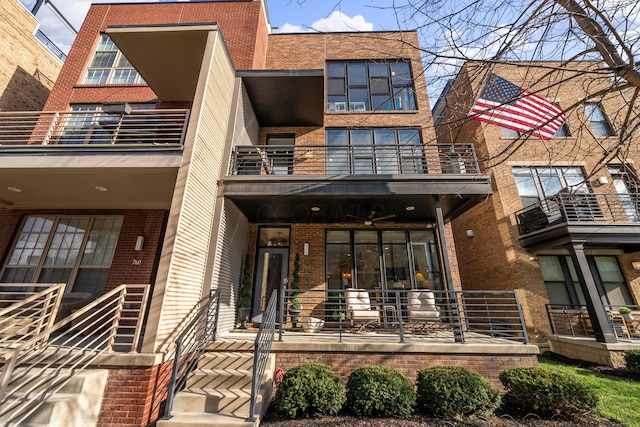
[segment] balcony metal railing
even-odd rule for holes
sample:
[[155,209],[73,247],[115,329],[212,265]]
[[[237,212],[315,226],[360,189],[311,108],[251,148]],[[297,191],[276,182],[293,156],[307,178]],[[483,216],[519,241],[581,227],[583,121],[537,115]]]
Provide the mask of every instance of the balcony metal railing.
[[[513,291],[475,291],[373,290],[354,289],[334,290],[302,290],[282,289],[278,314],[282,329],[310,333],[319,332],[336,334],[338,340],[342,342],[343,334],[367,331],[397,335],[400,343],[404,343],[408,336],[436,339],[446,342],[460,342],[507,343],[512,342],[529,343],[517,294]],[[294,308],[301,305],[299,312]]]
[[569,222],[582,222],[633,223],[639,222],[640,203],[640,193],[559,193],[515,213],[520,235],[540,230],[555,224]]
[[57,146],[94,144],[109,145],[173,145],[178,146],[182,145],[187,122],[188,110],[134,110],[127,113],[110,113],[91,111],[51,112],[0,112],[0,146],[16,146],[49,145]]
[[49,50],[58,58],[63,62],[66,60],[67,56],[59,47],[44,34],[41,30],[37,30],[35,34],[36,39],[37,39]]
[[[4,349],[2,356],[4,364],[0,370],[0,416],[6,424],[19,425],[32,414],[52,395],[66,384],[83,369],[95,363],[99,356],[115,350],[115,344],[118,340],[118,331],[131,286],[137,288],[150,285],[121,285],[48,328],[14,346]],[[142,306],[138,313],[138,322],[143,320],[146,308]]]
[[[546,309],[552,333],[558,335],[564,335],[574,337],[595,337],[594,330],[586,305],[567,305],[547,304]],[[636,306],[632,305],[626,306],[631,312],[627,314],[620,313],[621,306],[605,305],[604,307],[607,312],[610,325],[615,334],[618,339],[636,339],[640,338],[640,306]]]
[[233,150],[229,172],[230,175],[352,175],[425,174],[429,173],[444,174],[476,174],[480,172],[474,149],[472,144],[444,144],[400,145],[310,145],[280,146],[269,145],[237,146]]

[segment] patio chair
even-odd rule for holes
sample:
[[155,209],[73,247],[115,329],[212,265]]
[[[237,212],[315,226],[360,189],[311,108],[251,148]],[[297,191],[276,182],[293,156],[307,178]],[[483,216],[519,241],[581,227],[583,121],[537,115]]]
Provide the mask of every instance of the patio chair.
[[363,328],[380,322],[380,315],[379,311],[371,307],[369,293],[365,290],[350,288],[345,290],[346,312],[346,319],[353,324],[359,324],[362,326],[357,330],[362,330]]
[[431,324],[440,322],[440,309],[436,306],[434,292],[427,290],[412,290],[407,293],[407,310],[410,324],[420,325],[420,331],[424,331]]

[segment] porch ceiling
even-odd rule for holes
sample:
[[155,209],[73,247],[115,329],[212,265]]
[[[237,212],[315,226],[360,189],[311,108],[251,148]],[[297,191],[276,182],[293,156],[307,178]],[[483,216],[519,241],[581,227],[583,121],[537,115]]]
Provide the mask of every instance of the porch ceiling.
[[209,33],[218,29],[217,24],[197,24],[193,25],[120,26],[112,26],[107,28],[106,33],[114,42],[162,101],[193,101],[200,72]]
[[169,209],[176,179],[177,168],[157,168],[151,169],[114,167],[98,169],[92,168],[38,168],[0,169],[0,207],[15,209],[126,209],[136,208],[157,209]]
[[261,126],[322,126],[324,117],[324,70],[250,70],[248,71],[238,71],[237,75],[242,78],[258,120]]
[[372,210],[376,212],[375,217],[396,215],[387,222],[435,222],[436,213],[435,206],[436,196],[439,196],[445,220],[449,221],[468,209],[486,199],[491,192],[488,176],[486,179],[453,181],[449,179],[420,179],[416,177],[399,180],[386,179],[330,179],[320,180],[316,177],[308,180],[297,179],[292,177],[270,181],[269,179],[247,180],[247,177],[235,176],[224,179],[224,196],[233,201],[251,222],[293,222],[326,223],[363,222],[352,216],[366,218]]

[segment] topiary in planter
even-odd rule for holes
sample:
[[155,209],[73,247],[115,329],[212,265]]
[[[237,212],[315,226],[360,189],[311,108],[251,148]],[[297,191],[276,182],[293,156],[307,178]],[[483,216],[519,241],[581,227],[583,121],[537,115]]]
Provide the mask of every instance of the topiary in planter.
[[484,416],[491,416],[499,406],[501,401],[499,391],[493,387],[481,376],[463,367],[449,366],[451,367],[441,367],[427,368],[418,372],[417,381],[417,411],[433,417],[444,418]]
[[315,363],[306,363],[290,369],[285,374],[277,389],[273,404],[276,412],[289,418],[311,417],[317,414],[328,415],[335,415],[341,410],[346,399],[345,392],[345,387],[340,377],[327,365]]
[[412,415],[416,399],[414,388],[409,379],[401,373],[390,367],[372,365],[359,368],[350,375],[347,384],[347,399],[346,408],[352,412],[358,417],[370,416],[379,417],[395,416],[406,417]]
[[504,411],[519,413],[533,413],[543,417],[549,417],[559,413],[571,417],[581,415],[586,412],[593,411],[597,404],[598,399],[594,391],[580,381],[574,375],[547,368],[512,368],[501,373],[499,377],[507,392],[503,397]]

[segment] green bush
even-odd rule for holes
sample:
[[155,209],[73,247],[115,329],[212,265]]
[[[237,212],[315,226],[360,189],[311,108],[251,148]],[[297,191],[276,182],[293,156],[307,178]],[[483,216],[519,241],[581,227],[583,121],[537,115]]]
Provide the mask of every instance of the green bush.
[[631,350],[625,352],[625,357],[626,367],[630,370],[636,371],[640,371],[640,350]]
[[483,416],[491,416],[499,406],[501,400],[499,391],[493,387],[481,376],[463,367],[449,366],[451,367],[437,367],[424,369],[418,372],[417,383],[417,411],[432,416],[440,418]]
[[345,387],[340,377],[326,365],[315,363],[308,363],[289,369],[285,374],[277,389],[273,404],[276,412],[289,418],[309,417],[317,414],[334,415],[340,411],[346,399]]
[[514,368],[502,372],[499,377],[507,392],[503,397],[504,409],[509,412],[528,413],[534,413],[543,417],[548,417],[558,413],[568,416],[580,415],[595,408],[598,400],[595,392],[573,375],[547,368]]
[[392,368],[384,366],[364,366],[352,372],[347,382],[347,400],[346,407],[358,417],[368,416],[381,417],[393,416],[406,417],[412,415],[416,400],[416,394],[410,380],[405,376]]

